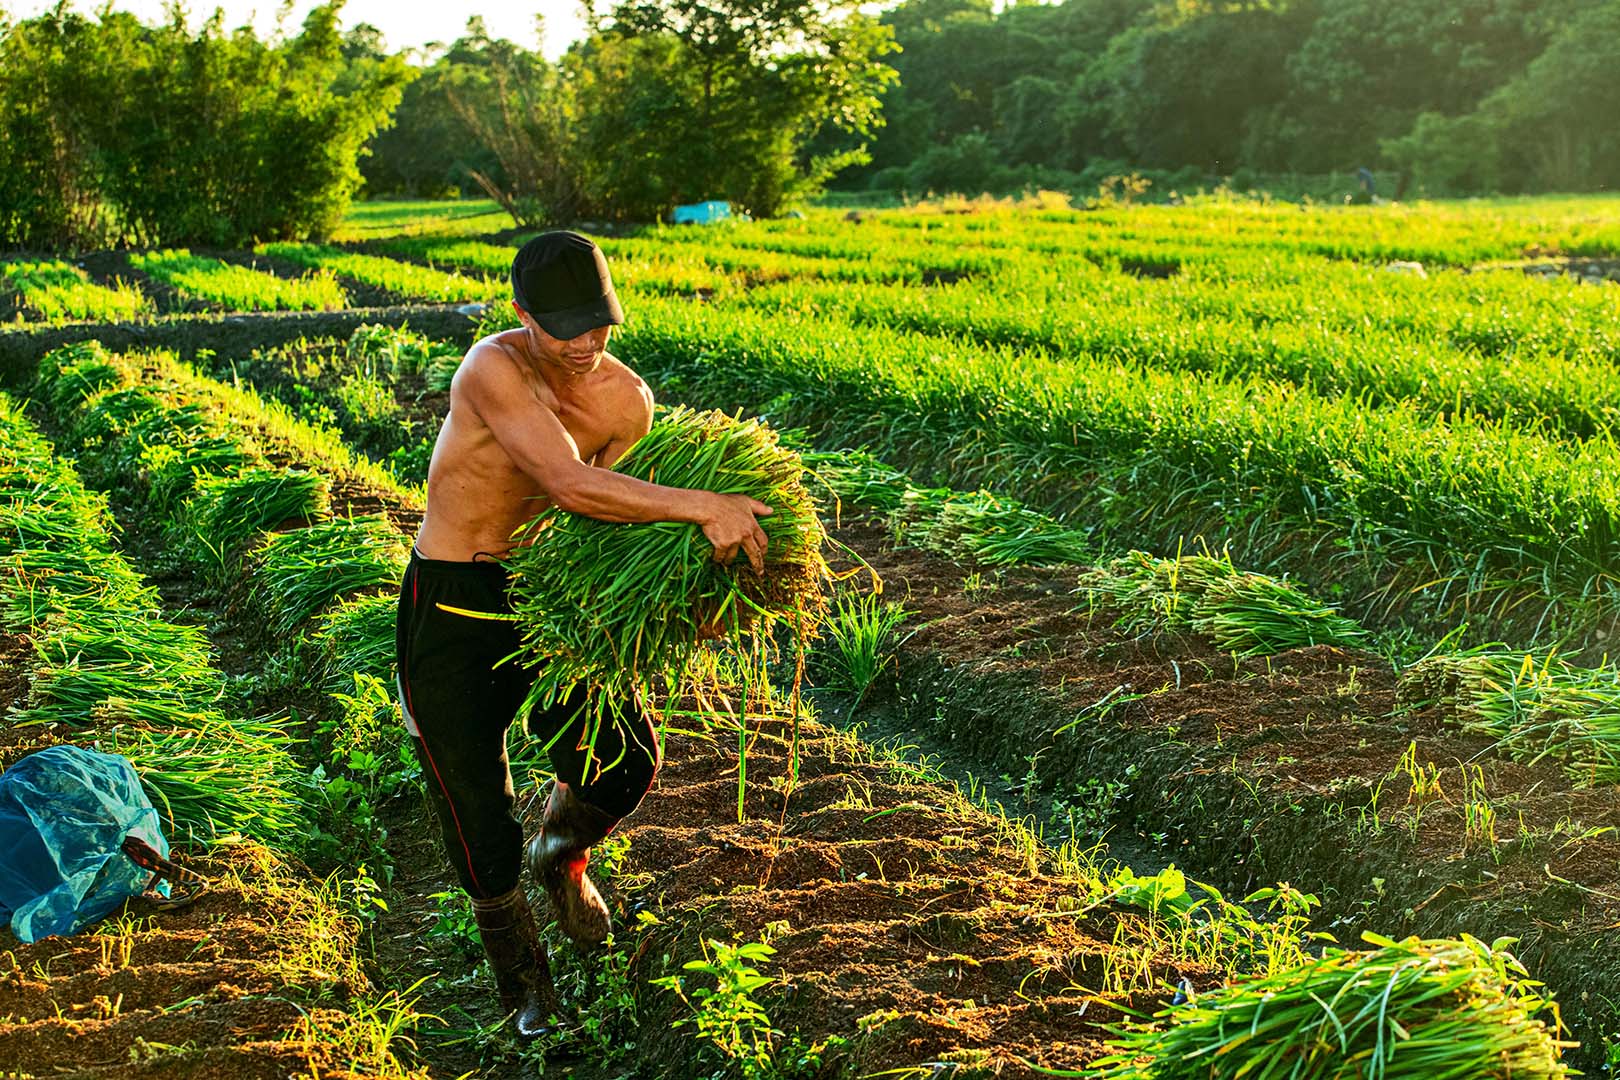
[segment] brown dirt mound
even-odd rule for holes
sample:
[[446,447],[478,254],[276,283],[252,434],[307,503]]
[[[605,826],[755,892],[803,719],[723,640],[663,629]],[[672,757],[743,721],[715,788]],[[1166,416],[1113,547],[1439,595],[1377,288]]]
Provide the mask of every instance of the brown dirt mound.
[[337,1009],[352,994],[357,971],[340,958],[353,953],[359,928],[312,898],[309,872],[253,844],[178,856],[213,879],[210,891],[188,908],[164,912],[137,898],[118,914],[81,933],[23,945],[1,930],[0,1069],[41,1068],[52,1076],[254,1080],[305,1075],[342,1076],[344,1067],[325,1042],[292,1033],[342,1021]]
[[[737,822],[736,751],[698,738],[673,736],[657,787],[618,833],[631,844],[619,880],[635,880],[634,893],[616,896],[622,926],[626,904],[646,905],[659,921],[636,949],[632,972],[639,980],[668,974],[702,952],[701,938],[754,940],[767,931],[776,953],[767,970],[777,978],[767,1001],[773,1023],[810,1041],[836,1035],[849,1043],[836,1054],[863,1072],[961,1061],[1004,1077],[1038,1075],[1019,1059],[1051,1067],[1076,1068],[1098,1054],[1103,1025],[1121,1019],[1118,1010],[1084,1000],[1100,988],[1122,915],[1106,907],[1082,915],[1078,882],[1030,870],[1026,853],[1004,821],[968,805],[952,788],[917,777],[813,724],[802,730],[803,781],[783,803],[789,758],[782,740],[761,738],[749,753],[744,822]],[[640,1031],[661,1033],[640,1047],[642,1063],[666,1062],[654,1075],[690,1075],[695,1063],[690,1035],[667,1026],[687,1010],[667,990],[641,990]],[[1187,975],[1207,985],[1213,973],[1155,957],[1151,967],[1158,984]],[[1148,1006],[1158,997],[1152,982],[1118,1004]]]

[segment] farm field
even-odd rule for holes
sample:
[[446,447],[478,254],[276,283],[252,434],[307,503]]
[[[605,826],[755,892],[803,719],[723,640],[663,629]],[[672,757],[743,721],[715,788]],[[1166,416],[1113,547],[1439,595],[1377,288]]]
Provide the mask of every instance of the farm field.
[[[393,593],[420,514],[428,459],[460,357],[477,335],[513,325],[502,284],[519,234],[481,207],[365,206],[338,240],[231,253],[152,252],[6,261],[0,355],[6,673],[0,763],[51,743],[91,741],[132,758],[181,849],[224,884],[183,914],[129,913],[84,937],[15,944],[0,983],[0,1074],[191,1077],[228,1060],[245,1075],[504,1076],[615,1076],[1167,1076],[1202,1022],[1349,970],[1431,972],[1459,981],[1425,1005],[1416,982],[1390,993],[1405,1028],[1450,1047],[1459,1076],[1620,1076],[1620,683],[1609,658],[1620,620],[1620,199],[1594,197],[1358,208],[1220,204],[1092,209],[971,203],[600,235],[630,318],[610,346],[670,404],[763,416],[800,450],[820,484],[842,579],[796,697],[791,650],[758,682],[743,655],[718,646],[706,658],[730,705],[716,711],[677,686],[667,696],[666,767],[646,804],[596,853],[621,929],[606,953],[585,959],[547,931],[571,1023],[539,1049],[502,1034],[466,904],[443,860],[393,701]],[[764,1022],[701,1028],[695,990],[758,968]],[[522,803],[547,777],[517,732],[510,743]],[[1233,1046],[1234,1063],[1293,1052],[1279,1043]]]

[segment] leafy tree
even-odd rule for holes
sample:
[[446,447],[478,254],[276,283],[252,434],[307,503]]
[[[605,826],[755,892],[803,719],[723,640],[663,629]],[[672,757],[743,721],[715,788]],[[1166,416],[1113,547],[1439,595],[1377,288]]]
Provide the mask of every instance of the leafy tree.
[[1380,139],[1410,131],[1423,111],[1454,115],[1467,111],[1521,70],[1544,49],[1555,29],[1589,0],[1338,0],[1322,6],[1303,41],[1286,56],[1290,87],[1278,121],[1273,121],[1277,144],[1288,148],[1286,153],[1273,155],[1273,163],[1314,170],[1348,168],[1378,160]]
[[463,130],[463,137],[499,167],[491,169],[469,166],[468,175],[521,224],[574,220],[588,208],[584,201],[572,119],[573,90],[563,69],[537,53],[505,40],[489,38],[481,19],[475,17],[468,22],[468,32],[434,75]]
[[1054,122],[1064,103],[1064,88],[1055,80],[1035,75],[1023,75],[993,92],[999,142],[1012,162],[1033,164],[1048,163],[1058,158],[1054,145],[1058,132]]
[[1432,112],[1421,115],[1408,136],[1385,142],[1387,153],[1410,169],[1420,188],[1439,193],[1472,190],[1592,190],[1620,186],[1620,132],[1612,123],[1594,122],[1594,105],[1620,99],[1620,0],[1606,0],[1574,17],[1520,74],[1490,95],[1475,109],[1455,118]]
[[1116,137],[1134,163],[1163,168],[1191,164],[1217,170],[1234,168],[1243,143],[1245,119],[1252,110],[1282,96],[1287,86],[1274,58],[1288,52],[1291,26],[1287,18],[1269,7],[1252,6],[1236,9],[1184,4],[1168,20],[1137,24],[1114,38],[1103,56],[1087,70],[1086,82],[1108,133]]
[[[586,123],[582,146],[589,160],[604,161],[607,173],[622,173],[625,159],[649,165],[656,157],[666,208],[684,200],[724,196],[755,215],[775,215],[787,201],[815,190],[846,165],[867,160],[864,145],[808,155],[803,152],[825,127],[859,138],[870,134],[881,124],[880,93],[896,74],[879,59],[894,48],[889,31],[858,13],[852,0],[628,0],[618,6],[581,55],[579,110]],[[629,113],[627,97],[660,119],[656,125]],[[619,205],[606,198],[602,204],[617,213]],[[598,190],[622,190],[611,181]]]
[[367,56],[349,60],[336,26],[341,0],[315,7],[297,36],[276,44],[263,43],[246,29],[226,35],[219,11],[193,36],[176,6],[166,24],[148,28],[130,15],[103,10],[94,21],[67,10],[65,1],[43,16],[6,27],[0,43],[0,129],[4,172],[33,182],[48,176],[63,184],[62,193],[24,194],[0,187],[0,243],[66,248],[120,239],[143,245],[191,243],[235,246],[255,240],[320,235],[335,225],[360,181],[356,160],[365,142],[386,122],[410,73],[398,58]]

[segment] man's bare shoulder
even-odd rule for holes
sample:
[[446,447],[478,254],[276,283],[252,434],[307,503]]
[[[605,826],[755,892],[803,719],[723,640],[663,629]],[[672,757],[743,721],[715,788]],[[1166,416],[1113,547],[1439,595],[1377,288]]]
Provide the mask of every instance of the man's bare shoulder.
[[459,389],[463,396],[475,383],[484,386],[522,381],[522,373],[511,345],[503,340],[504,332],[484,337],[470,346],[452,380],[451,391],[454,397]]
[[647,383],[634,371],[611,354],[604,353],[599,373],[604,379],[604,389],[609,393],[626,401],[644,400],[650,409],[652,401],[652,392]]

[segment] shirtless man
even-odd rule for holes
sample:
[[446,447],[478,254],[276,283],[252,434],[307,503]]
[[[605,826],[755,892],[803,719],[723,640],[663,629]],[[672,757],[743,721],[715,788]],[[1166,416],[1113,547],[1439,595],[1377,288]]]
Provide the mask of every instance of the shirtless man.
[[614,702],[619,723],[602,725],[588,775],[576,698],[527,716],[529,732],[551,743],[555,778],[538,833],[524,846],[505,749],[506,732],[536,673],[501,661],[518,650],[521,634],[513,622],[472,618],[454,611],[510,613],[507,572],[498,561],[510,552],[523,525],[548,505],[612,522],[680,521],[701,527],[718,561],[729,562],[741,551],[760,572],[767,540],[756,519],[771,509],[748,497],[666,487],[610,472],[609,468],[652,425],[653,397],[643,379],[605,351],[612,326],[624,322],[604,257],[593,242],[573,232],[550,232],[525,244],[514,259],[511,283],[521,327],[486,337],[472,346],[452,382],[449,413],[439,434],[429,469],[426,512],[402,583],[396,640],[401,707],[439,821],[446,853],[471,901],[501,1001],[522,1037],[540,1035],[558,1008],[546,957],[519,878],[523,863],[548,893],[562,931],[583,948],[601,944],[610,930],[608,910],[584,871],[590,849],[639,804],[662,762],[655,726],[634,701]]

